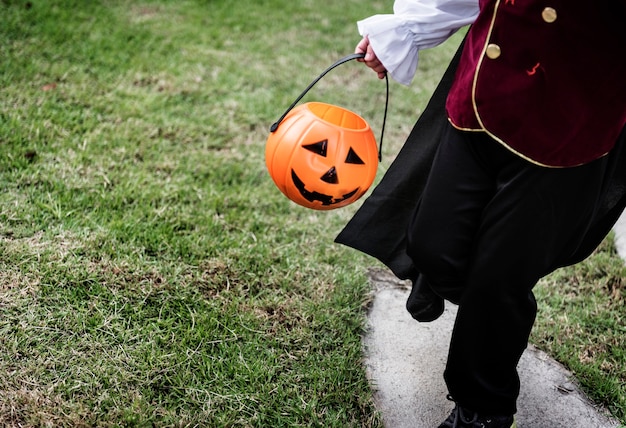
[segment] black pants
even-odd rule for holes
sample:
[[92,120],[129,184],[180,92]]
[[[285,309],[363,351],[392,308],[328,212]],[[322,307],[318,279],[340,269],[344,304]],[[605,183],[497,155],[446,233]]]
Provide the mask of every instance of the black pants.
[[593,217],[600,194],[607,161],[603,158],[582,166],[570,168],[548,168],[535,165],[513,153],[481,132],[461,132],[450,127],[439,149],[420,202],[408,231],[408,253],[417,268],[437,294],[459,305],[444,376],[450,393],[460,405],[485,414],[515,414],[519,383],[516,366],[526,346],[537,311],[532,289],[540,278],[556,268],[556,261],[566,259],[575,252]]

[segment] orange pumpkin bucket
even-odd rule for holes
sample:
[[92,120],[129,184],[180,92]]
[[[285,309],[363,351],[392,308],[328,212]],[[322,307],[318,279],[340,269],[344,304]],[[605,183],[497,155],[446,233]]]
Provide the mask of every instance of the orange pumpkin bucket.
[[266,144],[266,164],[270,175],[279,189],[290,199],[298,204],[312,209],[325,210],[342,207],[359,199],[368,189],[374,180],[378,164],[378,152],[374,135],[368,123],[355,113],[337,106],[316,102],[302,104],[290,112],[276,131],[270,134]]
[[375,179],[380,154],[373,132],[366,120],[352,111],[334,105],[318,102],[309,102],[294,108],[297,103],[316,82],[334,67],[348,60],[364,56],[360,54],[354,54],[337,62],[318,77],[300,96],[271,128],[271,132],[266,142],[265,159],[269,174],[280,191],[292,201],[302,206],[317,210],[329,210],[345,206],[354,202],[364,195]]

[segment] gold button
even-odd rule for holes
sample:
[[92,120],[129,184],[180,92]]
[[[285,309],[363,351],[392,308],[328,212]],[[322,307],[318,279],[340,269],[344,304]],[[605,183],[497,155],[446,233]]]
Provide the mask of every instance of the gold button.
[[547,23],[553,23],[557,18],[557,13],[555,9],[550,7],[545,7],[542,12],[542,16],[543,20]]
[[499,45],[495,44],[490,44],[487,46],[486,53],[487,57],[491,59],[497,59],[501,54],[501,49]]

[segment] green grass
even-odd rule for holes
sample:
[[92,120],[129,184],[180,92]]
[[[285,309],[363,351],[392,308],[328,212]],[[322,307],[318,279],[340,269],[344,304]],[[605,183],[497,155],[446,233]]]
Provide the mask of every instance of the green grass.
[[[359,204],[329,212],[316,212],[293,205],[276,189],[264,168],[264,145],[269,127],[308,83],[336,59],[352,52],[359,39],[354,21],[373,14],[390,12],[390,3],[349,0],[321,5],[315,1],[144,0],[48,1],[0,0],[0,335],[0,426],[381,426],[362,365],[361,338],[369,289],[365,269],[376,262],[331,241]],[[581,292],[583,321],[570,316],[572,334],[598,345],[583,355],[564,339],[561,305],[574,306],[566,299],[572,291],[548,298],[544,318],[553,321],[536,338],[558,356],[590,355],[574,368],[594,396],[624,418],[624,354],[622,305],[597,303],[598,312],[585,315],[592,298]],[[391,105],[380,177],[406,137],[460,39],[456,36],[450,43],[422,55],[419,74],[410,89],[392,84]],[[363,66],[354,62],[331,73],[306,97],[345,106],[363,115],[379,133],[385,85]],[[583,275],[574,271],[557,280],[565,284],[575,276],[601,300],[623,296],[623,282],[604,287],[607,275]],[[615,257],[601,254],[577,269],[621,269]]]

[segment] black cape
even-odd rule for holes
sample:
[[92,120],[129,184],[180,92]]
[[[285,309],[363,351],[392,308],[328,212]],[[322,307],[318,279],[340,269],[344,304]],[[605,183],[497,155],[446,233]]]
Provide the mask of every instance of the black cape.
[[[425,109],[413,128],[405,143],[379,184],[336,238],[335,242],[343,244],[363,252],[378,259],[390,269],[399,279],[414,279],[417,274],[411,260],[406,253],[406,230],[420,199],[425,184],[443,131],[448,124],[445,103],[447,95],[451,86],[462,48],[461,44]],[[585,233],[584,239],[577,252],[566,259],[559,260],[554,269],[584,260],[595,249],[609,232],[626,206],[626,128],[622,132],[615,147],[609,155],[610,159],[600,204],[589,229]]]

